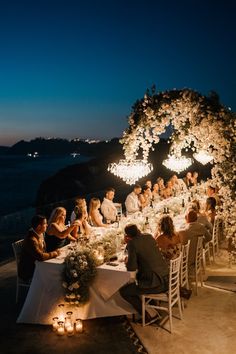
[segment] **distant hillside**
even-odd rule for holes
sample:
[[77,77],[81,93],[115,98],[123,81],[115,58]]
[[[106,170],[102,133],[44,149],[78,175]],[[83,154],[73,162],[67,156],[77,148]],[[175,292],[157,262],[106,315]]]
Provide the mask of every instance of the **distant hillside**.
[[103,154],[107,151],[108,144],[115,145],[119,145],[119,139],[115,138],[108,142],[103,141],[96,143],[90,143],[82,140],[78,141],[74,140],[70,141],[65,139],[51,139],[37,138],[28,142],[23,140],[18,142],[11,147],[6,149],[4,152],[5,153],[13,155],[25,155],[28,153],[32,153],[37,151],[40,155],[44,154],[50,155],[54,155],[67,154],[75,152],[79,153],[83,155],[95,156],[99,156]]
[[3,155],[8,154],[10,147],[2,146],[0,146],[0,155]]

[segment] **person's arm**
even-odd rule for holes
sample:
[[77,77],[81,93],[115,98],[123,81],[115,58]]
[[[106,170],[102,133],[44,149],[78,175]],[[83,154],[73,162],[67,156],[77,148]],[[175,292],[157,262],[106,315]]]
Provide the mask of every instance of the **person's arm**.
[[40,247],[38,241],[34,238],[29,238],[31,239],[27,240],[26,245],[27,252],[36,260],[40,261],[44,261],[49,259],[57,257],[59,254],[59,250],[57,250],[50,252],[44,252]]
[[83,221],[82,220],[82,224],[85,232],[85,235],[89,235],[91,231],[92,227],[90,226],[86,219]]
[[96,226],[101,227],[107,227],[107,225],[103,223],[99,217],[99,211],[98,213],[94,212],[93,211],[92,215],[91,215],[93,219]]
[[204,237],[204,241],[205,243],[210,241],[212,238],[212,234],[206,229],[207,228],[203,226],[204,230],[204,234],[203,232]]
[[66,230],[61,231],[56,223],[53,223],[48,227],[47,232],[48,235],[53,235],[61,239],[63,239],[70,235],[70,234],[77,226],[77,221],[70,226],[65,229]]

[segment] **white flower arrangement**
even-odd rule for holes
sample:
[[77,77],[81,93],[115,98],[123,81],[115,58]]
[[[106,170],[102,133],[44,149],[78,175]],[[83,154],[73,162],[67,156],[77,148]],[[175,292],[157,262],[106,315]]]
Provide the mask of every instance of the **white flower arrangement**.
[[131,160],[137,156],[140,148],[142,149],[144,162],[148,160],[149,150],[153,148],[153,144],[159,143],[159,137],[165,130],[168,125],[172,124],[174,132],[171,138],[172,144],[171,151],[180,151],[185,148],[192,149],[193,144],[197,151],[201,150],[208,151],[214,159],[210,162],[214,165],[211,171],[213,183],[218,187],[222,202],[222,208],[219,214],[223,217],[225,224],[225,230],[229,236],[236,237],[236,207],[235,203],[236,181],[236,136],[235,132],[236,124],[235,114],[225,107],[220,104],[217,95],[213,94],[209,97],[200,95],[199,93],[189,89],[179,90],[174,90],[157,93],[153,87],[151,92],[148,90],[143,99],[138,100],[133,107],[133,110],[129,118],[129,128],[124,132],[123,137],[120,141],[123,145],[124,152],[126,159]]

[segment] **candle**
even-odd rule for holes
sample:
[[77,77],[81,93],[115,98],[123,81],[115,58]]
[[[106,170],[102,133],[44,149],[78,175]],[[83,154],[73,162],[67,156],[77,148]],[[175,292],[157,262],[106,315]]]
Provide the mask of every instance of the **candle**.
[[57,331],[58,327],[58,322],[59,318],[57,317],[53,317],[53,324],[52,322],[53,331]]
[[61,336],[65,334],[64,323],[63,321],[59,321],[58,324],[57,333],[60,337]]
[[59,310],[58,313],[59,321],[64,321],[64,315],[65,317],[64,312],[64,304],[59,304],[58,306]]
[[72,336],[74,333],[74,328],[71,324],[70,326],[67,326],[66,331],[67,331],[67,335],[70,336]]
[[77,333],[82,333],[83,331],[83,325],[82,320],[78,319],[76,319],[75,325],[75,329]]

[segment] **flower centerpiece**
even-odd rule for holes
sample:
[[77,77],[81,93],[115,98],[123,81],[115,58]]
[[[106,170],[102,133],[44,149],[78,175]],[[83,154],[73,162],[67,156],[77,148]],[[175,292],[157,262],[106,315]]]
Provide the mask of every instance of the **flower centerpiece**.
[[65,301],[75,305],[80,306],[86,303],[89,299],[89,287],[92,283],[97,273],[96,265],[97,267],[96,261],[92,253],[88,248],[83,250],[70,252],[65,259],[64,264],[63,277],[63,281],[62,285],[64,288],[66,293],[65,296]]

